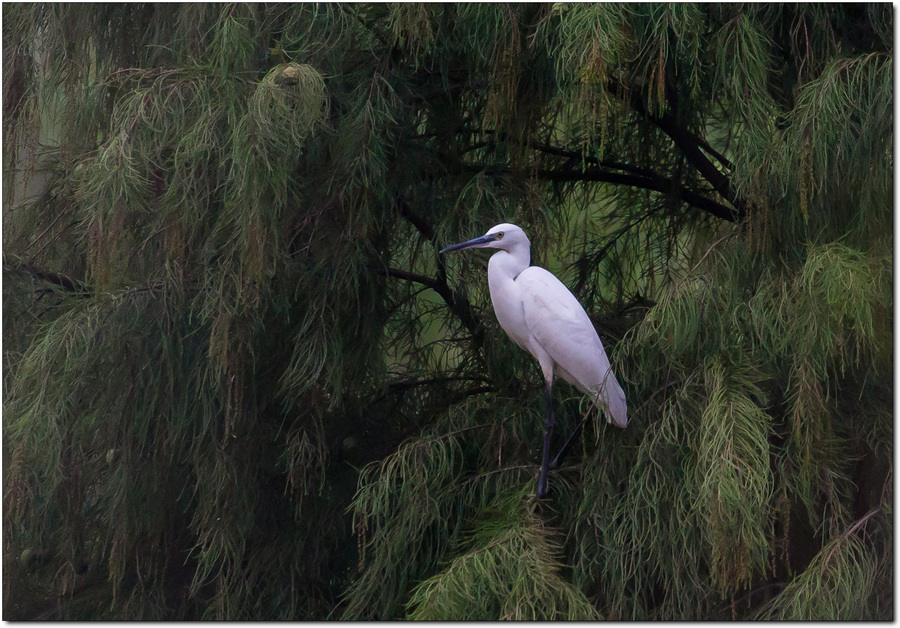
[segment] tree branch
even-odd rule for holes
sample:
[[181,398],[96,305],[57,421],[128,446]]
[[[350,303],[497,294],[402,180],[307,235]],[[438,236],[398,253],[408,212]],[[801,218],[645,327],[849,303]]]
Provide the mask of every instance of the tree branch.
[[[591,155],[586,155],[579,151],[571,150],[538,142],[527,141],[525,145],[534,150],[548,154],[565,158],[573,162],[586,162],[595,164],[602,167],[614,170],[619,170],[645,176],[662,178],[653,171],[629,164],[601,160]],[[477,132],[490,135],[496,134],[505,141],[516,141],[503,133],[498,133],[492,129],[481,129]],[[481,144],[475,144],[474,148],[480,148]],[[470,147],[460,153],[473,149]]]
[[390,46],[387,36],[378,30],[375,26],[368,23],[360,16],[352,6],[345,7],[339,4],[338,8],[343,12],[348,13],[358,21],[361,25],[375,36],[385,47],[389,48]]
[[[528,142],[527,147],[548,154],[565,158],[574,163],[578,161],[595,164],[597,168],[581,171],[565,169],[555,170],[539,170],[538,173],[544,173],[547,179],[565,181],[595,181],[632,186],[672,195],[690,205],[713,214],[719,218],[734,222],[736,218],[733,210],[650,170],[629,164],[604,160],[560,147],[534,142]],[[730,162],[715,151],[703,140],[695,138],[699,146],[715,156],[730,168]],[[620,170],[634,176],[620,175],[607,170]],[[481,133],[494,134],[495,130],[483,129]]]
[[[481,345],[483,340],[483,327],[473,313],[470,304],[464,296],[454,293],[447,283],[445,267],[442,259],[437,255],[437,275],[433,278],[394,269],[388,269],[390,275],[418,282],[431,288],[443,299],[450,309],[470,332],[476,344]],[[401,215],[421,233],[437,249],[436,237],[433,227],[413,211],[405,200],[395,194],[395,203]]]
[[[90,292],[89,288],[81,281],[64,274],[48,271],[44,271],[37,268],[32,264],[16,259],[15,264],[25,270],[36,279],[52,284],[68,292],[79,293],[87,296]],[[15,263],[4,255],[3,264],[5,268],[12,268]]]
[[647,105],[639,89],[635,88],[627,88],[617,81],[609,81],[606,89],[616,96],[624,98],[633,109],[648,118],[670,137],[685,157],[723,198],[727,200],[736,210],[728,210],[731,215],[728,219],[735,222],[743,219],[747,212],[748,203],[734,191],[729,177],[725,175],[710,161],[701,148],[705,142],[678,124],[672,112],[668,110],[661,115],[653,113]]
[[390,268],[380,268],[376,270],[383,275],[411,281],[421,284],[429,288],[434,289],[437,283],[436,279],[423,275],[409,272],[389,267]]
[[402,216],[409,222],[429,241],[436,245],[434,231],[430,224],[414,213],[407,203],[403,199],[397,198],[395,200],[398,208]]
[[[732,209],[659,175],[643,175],[611,172],[598,167],[592,167],[582,170],[565,169],[557,170],[539,169],[530,173],[538,178],[556,182],[575,182],[584,181],[599,182],[630,186],[653,191],[672,196],[683,202],[727,221],[736,222],[740,216]],[[457,168],[461,172],[482,173],[493,175],[510,175],[513,169],[503,166],[485,166],[473,164],[459,164]]]
[[[848,538],[868,521],[873,516],[881,512],[881,508],[875,508],[869,512],[851,526],[840,538],[840,542],[842,542]],[[823,562],[823,567],[828,564],[838,547],[839,543],[836,542]]]
[[588,267],[598,267],[605,258],[607,254],[621,237],[634,227],[650,217],[654,212],[651,210],[620,229],[618,232],[611,236],[609,240],[598,253],[594,254],[586,255],[576,260],[575,265],[578,271],[578,278],[576,286],[576,293],[580,293],[584,288],[587,281],[588,273]]
[[726,168],[730,170],[733,168],[733,163],[717,151],[712,148],[707,142],[697,137],[699,146],[705,151],[714,157]]
[[[437,384],[442,384],[448,382],[484,382],[483,378],[477,377],[452,376],[450,377],[435,377],[426,379],[416,380],[397,381],[389,383],[386,390],[369,402],[373,404],[377,403],[389,395],[393,394],[402,393],[410,389]],[[482,392],[484,387],[480,387],[472,390],[476,392]]]

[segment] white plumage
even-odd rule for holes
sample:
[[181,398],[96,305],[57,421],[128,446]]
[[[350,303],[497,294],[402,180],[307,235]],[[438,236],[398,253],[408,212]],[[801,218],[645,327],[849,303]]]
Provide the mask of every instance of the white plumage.
[[493,248],[499,250],[489,259],[488,280],[493,307],[499,323],[516,344],[530,352],[538,361],[547,384],[548,428],[545,437],[544,457],[538,491],[540,497],[546,489],[546,470],[548,458],[549,435],[552,431],[553,419],[550,391],[554,376],[561,377],[592,397],[603,410],[608,421],[622,428],[627,427],[627,406],[624,393],[612,371],[606,352],[587,314],[577,300],[561,281],[545,269],[530,265],[530,242],[521,227],[505,222],[492,228],[485,235],[444,249],[441,253],[468,248]]

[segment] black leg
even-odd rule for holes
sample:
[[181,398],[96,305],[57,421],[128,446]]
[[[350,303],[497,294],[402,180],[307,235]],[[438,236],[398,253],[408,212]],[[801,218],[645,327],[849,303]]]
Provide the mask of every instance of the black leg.
[[548,381],[545,391],[546,423],[543,447],[542,462],[537,491],[537,497],[541,498],[545,497],[547,490],[547,480],[549,468],[549,451],[553,428],[555,419],[552,402],[552,384]]
[[576,429],[569,438],[554,459],[550,464],[549,468],[555,470],[561,465],[564,458],[573,444],[577,441],[582,431],[589,415],[583,418]]

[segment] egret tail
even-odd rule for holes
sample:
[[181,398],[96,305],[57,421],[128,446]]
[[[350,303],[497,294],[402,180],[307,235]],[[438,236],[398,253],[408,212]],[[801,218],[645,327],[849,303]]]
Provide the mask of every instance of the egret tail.
[[604,383],[595,394],[595,401],[603,410],[606,415],[607,421],[621,428],[625,428],[628,424],[627,413],[627,404],[624,392],[618,382],[611,370],[609,370]]

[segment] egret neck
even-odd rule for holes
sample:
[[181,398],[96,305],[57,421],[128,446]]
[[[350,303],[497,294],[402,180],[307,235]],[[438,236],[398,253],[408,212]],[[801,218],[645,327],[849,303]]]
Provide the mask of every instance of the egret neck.
[[523,243],[517,243],[509,251],[501,249],[490,258],[488,265],[488,282],[493,308],[499,323],[518,346],[526,350],[532,350],[527,337],[516,332],[527,329],[522,306],[521,288],[514,280],[524,270],[530,266],[530,244],[527,240]]

